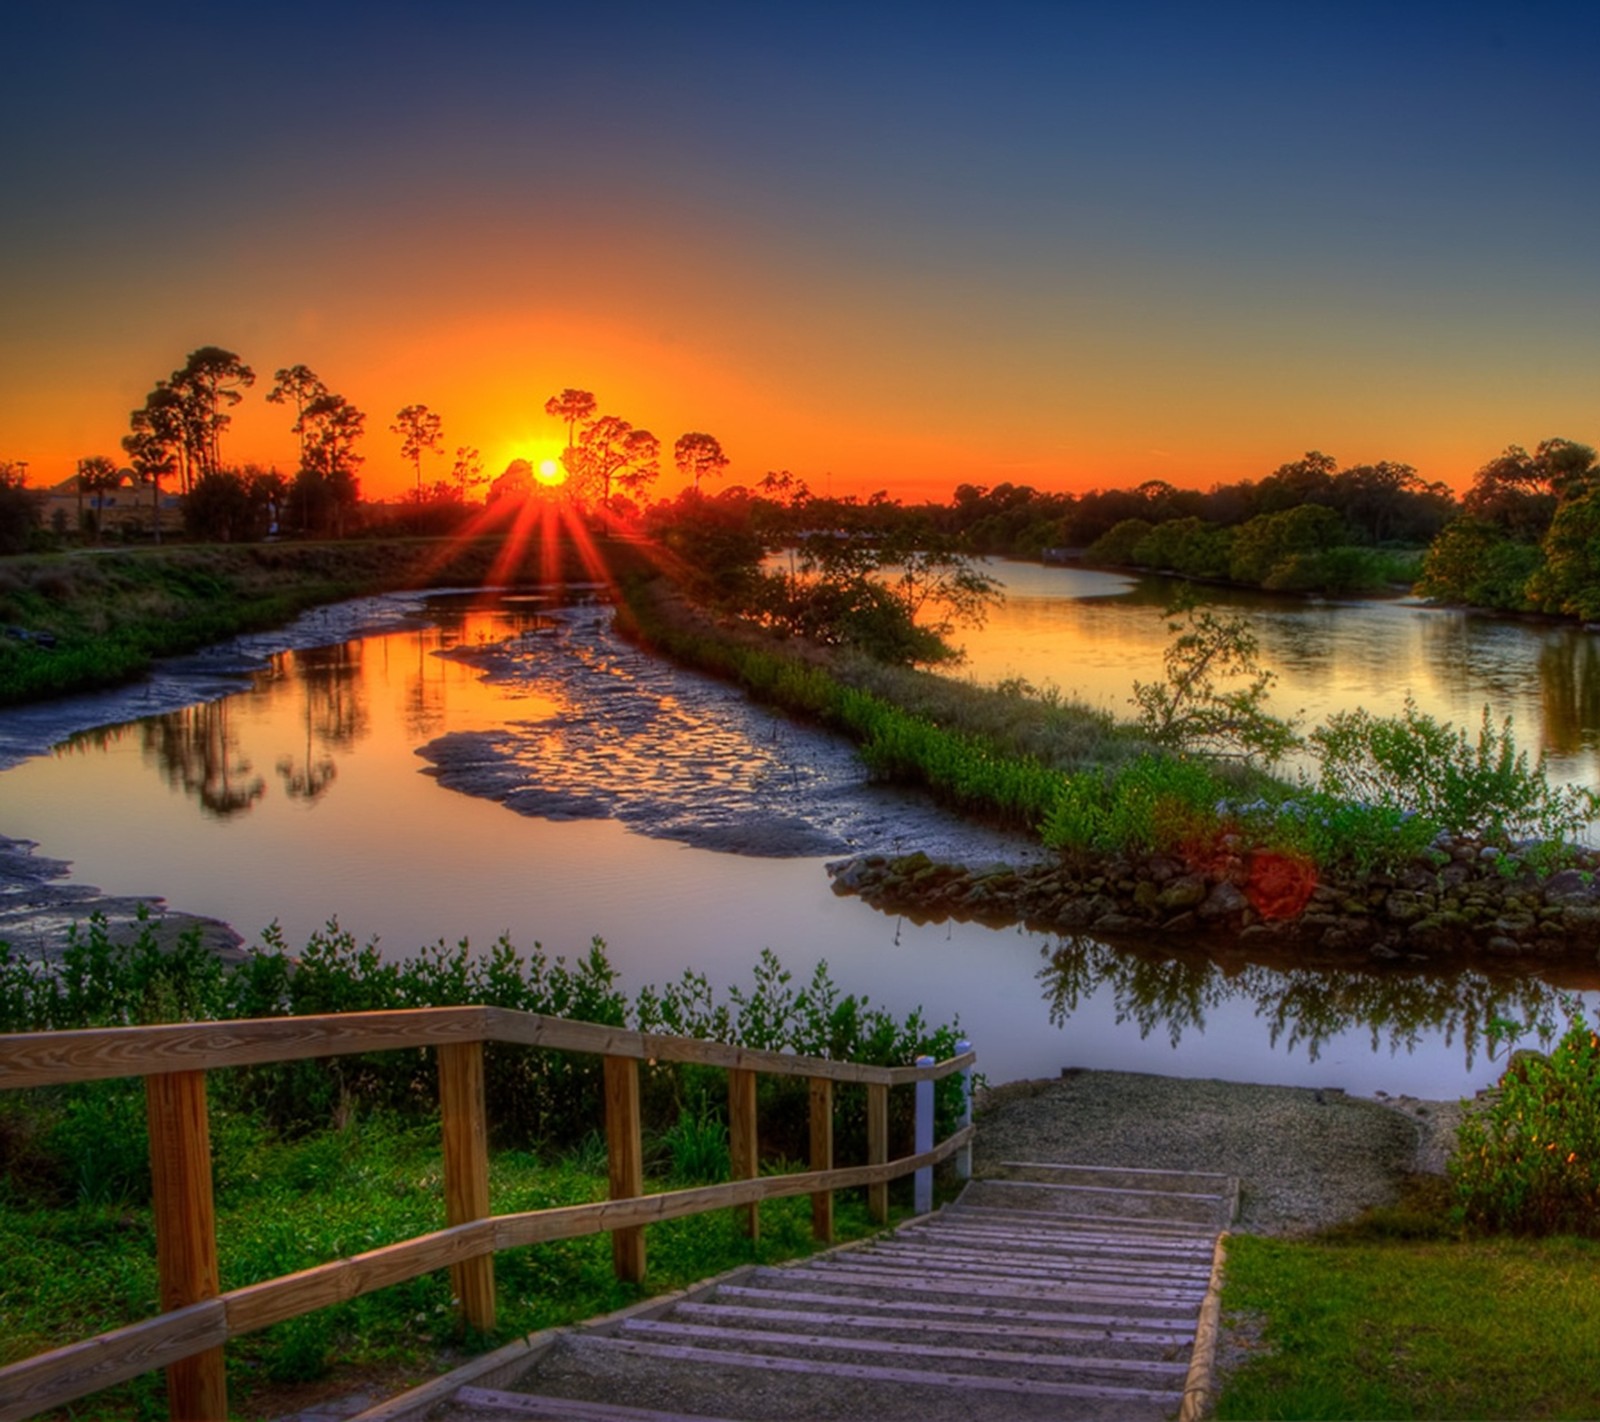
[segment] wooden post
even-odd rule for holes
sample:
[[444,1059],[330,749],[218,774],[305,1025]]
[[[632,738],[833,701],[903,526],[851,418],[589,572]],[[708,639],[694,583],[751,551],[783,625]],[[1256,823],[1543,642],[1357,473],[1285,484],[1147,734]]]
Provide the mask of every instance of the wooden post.
[[[482,1041],[439,1045],[438,1058],[447,1225],[454,1226],[490,1216],[483,1046]],[[469,1327],[486,1332],[493,1329],[496,1317],[493,1255],[484,1255],[451,1266],[452,1286],[461,1304],[463,1320]]]
[[[932,1149],[934,1132],[934,1081],[924,1078],[915,1083],[914,1153],[919,1154]],[[914,1172],[914,1214],[927,1214],[932,1208],[932,1168],[924,1166]],[[917,1058],[915,1065],[920,1068],[934,1066],[934,1058],[924,1055]]]
[[[729,1099],[729,1128],[732,1177],[736,1180],[757,1178],[758,1170],[757,1077],[753,1070],[733,1068],[728,1071]],[[754,1242],[759,1241],[759,1205],[753,1204],[736,1207],[736,1216],[741,1218],[743,1232]]]
[[[644,1194],[639,1064],[635,1059],[607,1055],[604,1059],[604,1106],[608,1156],[609,1195],[612,1200],[638,1197]],[[614,1271],[620,1282],[643,1283],[647,1265],[645,1231],[641,1225],[612,1231]]]
[[[814,1171],[832,1169],[834,1162],[833,1131],[833,1082],[825,1078],[813,1078],[809,1080],[810,1130],[809,1167]],[[825,1190],[811,1195],[813,1236],[819,1242],[832,1243],[834,1236],[833,1192]]]
[[[163,1311],[172,1311],[220,1294],[205,1075],[203,1070],[152,1075],[145,1079],[160,1298]],[[219,1346],[172,1364],[166,1369],[169,1414],[173,1422],[203,1422],[228,1416],[224,1354]]]
[[[971,1124],[973,1103],[973,1069],[970,1065],[961,1072],[962,1096],[962,1108],[958,1126],[963,1129]],[[970,1180],[972,1171],[972,1149],[970,1142],[957,1153],[955,1164],[957,1177],[962,1180]],[[955,1043],[955,1053],[958,1057],[971,1051],[971,1042],[963,1038]]]
[[[888,1159],[888,1088],[886,1084],[871,1083],[866,1085],[867,1161],[869,1165],[884,1165]],[[888,1182],[868,1185],[867,1194],[869,1214],[874,1223],[885,1224],[888,1220]]]

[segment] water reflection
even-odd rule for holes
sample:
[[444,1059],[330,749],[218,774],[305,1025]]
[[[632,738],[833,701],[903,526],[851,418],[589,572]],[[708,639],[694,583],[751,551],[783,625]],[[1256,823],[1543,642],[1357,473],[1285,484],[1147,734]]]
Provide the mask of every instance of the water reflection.
[[1494,1055],[1484,1029],[1496,1018],[1525,1024],[1556,1018],[1566,993],[1600,986],[1600,973],[1569,973],[1558,983],[1528,976],[1492,976],[1471,968],[1452,974],[1431,970],[1293,966],[1267,959],[1111,946],[1076,935],[1041,950],[1047,961],[1038,973],[1052,1024],[1062,1028],[1081,1006],[1110,989],[1118,1024],[1132,1023],[1143,1038],[1162,1033],[1175,1049],[1186,1035],[1205,1033],[1208,1014],[1235,1003],[1252,1006],[1274,1050],[1303,1052],[1315,1063],[1327,1043],[1357,1028],[1368,1032],[1372,1051],[1411,1052],[1439,1042],[1462,1053],[1466,1070],[1472,1071],[1480,1054]]
[[232,729],[233,705],[228,699],[194,706],[139,722],[142,752],[146,762],[158,768],[167,785],[195,799],[208,816],[223,820],[248,811],[263,795],[267,784],[241,750],[236,732]]

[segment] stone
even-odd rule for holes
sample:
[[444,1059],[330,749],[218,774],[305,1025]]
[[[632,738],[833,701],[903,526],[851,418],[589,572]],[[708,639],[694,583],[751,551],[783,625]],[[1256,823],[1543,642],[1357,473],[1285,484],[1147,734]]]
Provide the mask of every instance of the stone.
[[1249,908],[1249,901],[1243,892],[1233,883],[1225,881],[1215,886],[1195,911],[1201,919],[1210,922],[1242,914]]
[[1157,900],[1157,907],[1166,912],[1180,911],[1195,908],[1206,901],[1208,893],[1207,884],[1201,876],[1191,874],[1174,880],[1160,890]]

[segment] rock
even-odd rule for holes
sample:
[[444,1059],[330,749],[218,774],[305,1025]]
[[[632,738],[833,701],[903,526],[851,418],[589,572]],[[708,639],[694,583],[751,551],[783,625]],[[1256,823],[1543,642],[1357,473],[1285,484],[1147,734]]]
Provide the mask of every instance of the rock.
[[1588,905],[1600,903],[1600,883],[1596,882],[1595,876],[1576,869],[1565,869],[1557,873],[1545,882],[1543,896],[1546,903],[1557,906],[1574,905]]
[[1216,885],[1196,910],[1199,917],[1208,923],[1244,913],[1249,907],[1249,901],[1243,892],[1234,884],[1226,881]]
[[1206,882],[1200,875],[1190,874],[1173,881],[1160,890],[1156,900],[1156,907],[1168,913],[1196,908],[1203,904],[1209,895]]

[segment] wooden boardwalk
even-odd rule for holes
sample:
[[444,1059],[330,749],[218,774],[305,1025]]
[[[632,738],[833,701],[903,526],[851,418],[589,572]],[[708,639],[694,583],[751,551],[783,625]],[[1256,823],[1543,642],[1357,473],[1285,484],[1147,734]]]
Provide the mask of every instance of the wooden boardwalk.
[[1196,1345],[1211,1284],[1218,1237],[1234,1216],[1237,1184],[1226,1176],[1013,1163],[993,1177],[971,1183],[957,1202],[878,1238],[779,1268],[751,1267],[664,1301],[655,1301],[581,1327],[537,1335],[418,1393],[362,1415],[372,1422],[427,1418],[460,1422],[496,1417],[569,1422],[664,1422],[668,1419],[741,1419],[745,1422],[824,1422],[964,1419],[1170,1418],[1196,1411]]

